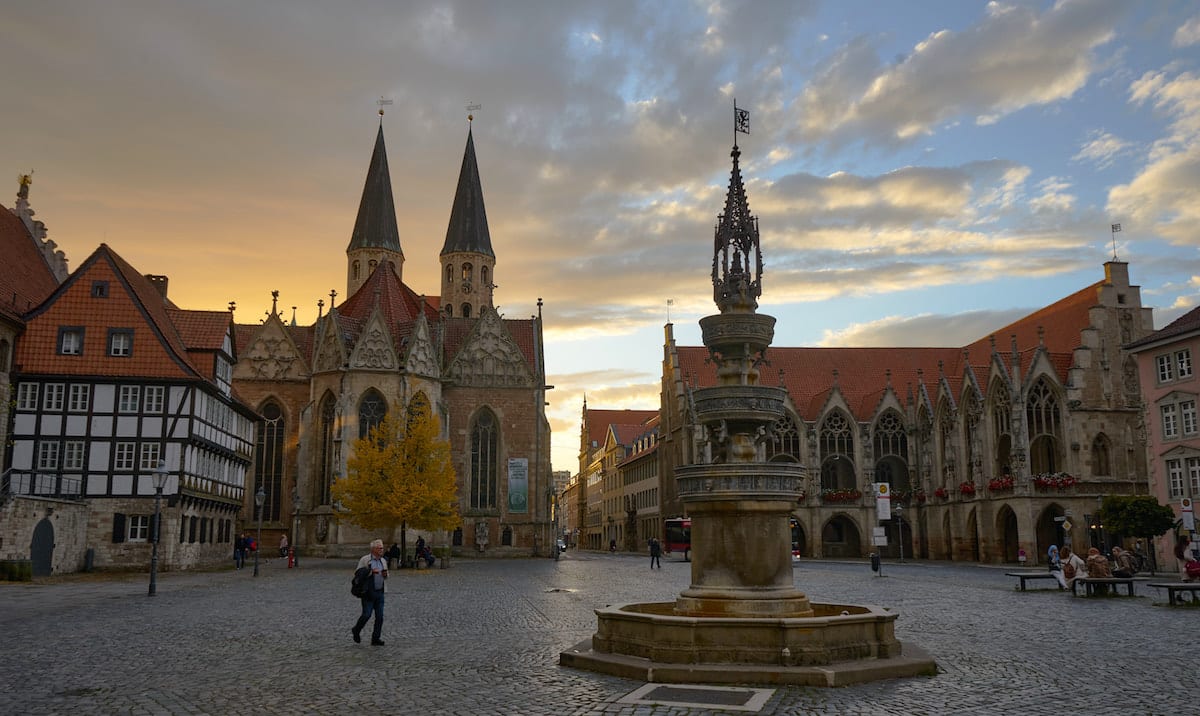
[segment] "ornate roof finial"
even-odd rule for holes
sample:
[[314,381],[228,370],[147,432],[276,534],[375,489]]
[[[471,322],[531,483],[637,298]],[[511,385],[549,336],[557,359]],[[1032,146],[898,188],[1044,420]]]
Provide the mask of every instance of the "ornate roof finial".
[[473,121],[473,112],[478,111],[482,109],[482,104],[474,103],[469,101],[466,107],[468,114],[468,118],[469,126]]
[[231,313],[232,313],[236,310],[236,306],[237,306],[236,302],[232,300],[228,302],[228,308]]
[[279,295],[279,290],[271,290],[272,302],[271,316],[278,314],[277,303]]
[[[752,312],[757,308],[757,298],[761,296],[762,261],[757,218],[751,215],[739,166],[740,151],[735,142],[731,152],[732,166],[724,213],[719,216],[716,230],[712,274],[714,289],[714,299],[721,311]],[[735,134],[740,131],[748,134],[748,111],[737,109],[735,101]]]
[[379,106],[378,113],[380,120],[380,125],[382,122],[382,118],[385,112],[384,109],[385,106],[390,106],[394,104],[393,100],[386,99],[382,96],[375,102]]
[[297,306],[292,306],[292,316],[290,324],[293,328],[297,326],[297,321],[296,314]]
[[318,319],[322,318],[323,312],[324,303],[323,299],[319,299],[317,303],[318,311]]
[[335,301],[337,293],[336,289],[331,289],[330,294],[331,301],[330,302],[330,306],[331,312],[335,305]]

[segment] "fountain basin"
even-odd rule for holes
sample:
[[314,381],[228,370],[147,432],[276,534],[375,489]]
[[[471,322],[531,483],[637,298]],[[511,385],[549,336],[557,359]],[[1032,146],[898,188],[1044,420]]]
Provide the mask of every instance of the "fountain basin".
[[910,648],[907,656],[892,630],[897,615],[872,605],[812,604],[813,616],[794,618],[739,618],[682,616],[675,614],[673,602],[612,605],[595,611],[599,628],[590,640],[560,654],[560,664],[636,679],[672,683],[702,682],[706,683],[793,684],[836,686],[881,679],[936,674],[936,663],[922,651]]

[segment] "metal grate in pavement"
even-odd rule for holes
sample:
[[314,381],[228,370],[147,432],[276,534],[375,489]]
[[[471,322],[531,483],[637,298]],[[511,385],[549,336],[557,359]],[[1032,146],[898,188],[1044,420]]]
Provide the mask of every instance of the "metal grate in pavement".
[[723,710],[753,712],[759,712],[774,693],[775,689],[767,689],[740,687],[722,687],[699,685],[671,685],[648,683],[618,700],[618,703],[640,705],[665,705],[700,708],[718,708]]

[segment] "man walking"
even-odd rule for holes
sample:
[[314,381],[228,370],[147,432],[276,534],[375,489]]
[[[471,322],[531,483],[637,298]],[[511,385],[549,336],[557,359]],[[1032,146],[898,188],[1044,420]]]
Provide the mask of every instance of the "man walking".
[[384,646],[384,641],[380,638],[384,618],[385,588],[385,581],[388,575],[387,564],[383,556],[384,548],[382,539],[376,539],[371,544],[371,552],[359,559],[356,570],[365,569],[369,571],[366,590],[361,598],[362,614],[351,631],[355,643],[361,643],[361,631],[374,613],[374,622],[371,641],[371,645]]
[[651,562],[651,569],[655,568],[656,564],[659,569],[661,569],[661,563],[660,559],[661,555],[661,545],[659,541],[656,537],[652,537],[649,542],[649,547]]

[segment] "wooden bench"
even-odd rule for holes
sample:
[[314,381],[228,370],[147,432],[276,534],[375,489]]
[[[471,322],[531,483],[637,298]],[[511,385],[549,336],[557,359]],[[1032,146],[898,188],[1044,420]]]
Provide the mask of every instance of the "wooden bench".
[[1181,603],[1176,600],[1176,593],[1187,591],[1192,593],[1193,602],[1196,597],[1196,592],[1200,590],[1200,582],[1150,582],[1147,586],[1166,589],[1168,594],[1168,599],[1169,605],[1174,606]]
[[1017,577],[1020,581],[1019,591],[1026,591],[1026,582],[1030,580],[1037,580],[1048,579],[1057,582],[1056,575],[1048,571],[1030,571],[1026,572],[1007,572],[1005,576]]
[[1071,583],[1071,587],[1073,595],[1077,596],[1077,585],[1083,584],[1085,588],[1085,596],[1093,596],[1099,591],[1097,587],[1111,585],[1115,588],[1121,585],[1126,585],[1128,596],[1135,596],[1134,591],[1134,586],[1135,578],[1131,577],[1099,577],[1095,578],[1085,577],[1078,577]]

